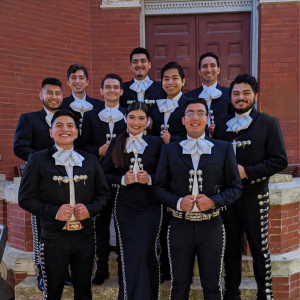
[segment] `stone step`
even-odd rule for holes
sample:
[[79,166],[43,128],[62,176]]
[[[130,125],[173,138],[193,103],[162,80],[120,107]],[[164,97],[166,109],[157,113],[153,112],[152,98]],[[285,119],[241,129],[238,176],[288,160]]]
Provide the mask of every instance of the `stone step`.
[[[253,270],[252,259],[251,257],[247,256],[243,256],[242,261],[242,276],[245,277],[250,277],[254,276]],[[117,259],[116,261],[117,256],[114,251],[110,253],[109,264],[109,271],[111,275],[117,275],[118,273],[118,268]],[[199,274],[198,266],[197,264],[197,260],[195,259],[194,271],[194,275],[198,276]]]
[[[42,292],[38,291],[36,277],[34,276],[28,276],[27,278],[15,287],[15,300],[38,300],[42,299]],[[101,286],[95,285],[92,286],[93,300],[116,300],[118,297],[118,280],[117,276],[112,276],[107,280]],[[241,300],[255,300],[256,298],[257,287],[254,278],[250,277],[244,277],[241,284]],[[191,286],[191,288],[189,300],[198,300],[203,299],[202,289],[200,283],[199,278],[195,277]],[[166,281],[161,285],[160,290],[160,300],[168,300],[169,298],[170,281]],[[65,286],[63,293],[62,300],[68,300],[73,299],[73,289],[69,286]]]

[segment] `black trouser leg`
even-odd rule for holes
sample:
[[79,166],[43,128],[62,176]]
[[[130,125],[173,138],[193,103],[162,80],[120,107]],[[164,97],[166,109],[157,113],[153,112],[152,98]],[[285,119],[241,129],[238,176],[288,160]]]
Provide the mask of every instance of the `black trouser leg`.
[[72,254],[70,262],[72,274],[73,274],[74,298],[74,300],[92,300],[91,285],[91,280],[93,264],[94,260],[95,250],[94,235],[86,233],[88,234],[83,234],[80,240],[77,244],[76,251]]
[[108,274],[109,270],[108,269],[108,263],[110,251],[110,246],[109,242],[110,238],[110,226],[113,204],[111,200],[101,213],[96,219],[95,223],[96,237],[96,243],[97,265],[97,269],[96,274],[100,275],[101,274]]
[[194,225],[192,222],[174,218],[175,217],[171,217],[169,230],[168,234],[169,242],[169,249],[171,265],[171,283],[170,300],[188,300],[189,297],[190,285],[192,281],[193,268],[195,259],[195,244]]
[[61,232],[42,231],[41,240],[41,263],[43,272],[45,289],[44,290],[44,298],[48,300],[60,300],[64,285],[65,274],[69,264],[71,265],[72,275],[73,275],[74,297],[75,300],[91,300],[91,276],[95,250],[94,239],[94,235],[93,230],[89,229],[70,232],[65,231]]
[[195,222],[195,228],[196,250],[201,282],[203,288],[204,300],[222,300],[221,285],[221,280],[222,254],[224,253],[225,241],[225,232],[222,224],[223,224],[221,217],[217,217],[207,221]]
[[241,222],[236,207],[236,203],[234,203],[226,208],[228,209],[222,212],[222,216],[225,228],[226,236],[226,242],[224,258],[225,270],[225,294],[224,299],[233,300],[240,300],[240,292],[239,287],[241,282],[242,266],[242,257],[243,235],[243,230]]
[[167,211],[165,206],[163,206],[163,215],[161,227],[160,236],[160,272],[164,278],[165,279],[169,279],[170,277],[170,267],[168,253],[168,245],[167,240],[168,228],[170,220],[170,212]]

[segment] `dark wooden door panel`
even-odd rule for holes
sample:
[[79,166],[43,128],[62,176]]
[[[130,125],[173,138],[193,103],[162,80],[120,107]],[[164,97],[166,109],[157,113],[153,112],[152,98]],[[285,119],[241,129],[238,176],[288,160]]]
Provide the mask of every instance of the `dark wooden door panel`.
[[[250,13],[232,13],[230,14],[217,14],[199,15],[198,27],[197,34],[198,32],[197,45],[197,55],[198,57],[203,53],[210,51],[214,52],[219,55],[221,70],[219,81],[222,85],[228,86],[232,80],[236,77],[236,75],[250,71]],[[200,77],[197,80],[197,85],[200,85]]]
[[166,64],[171,61],[175,61],[183,66],[187,82],[188,82],[184,88],[185,91],[191,89],[191,82],[190,78],[196,78],[196,72],[195,67],[196,61],[196,16],[166,16],[162,17],[146,17],[146,46],[151,55],[152,64],[152,68],[150,71],[150,76],[160,81],[160,69]]
[[201,84],[197,71],[199,56],[204,53],[210,51],[217,53],[220,59],[221,71],[219,81],[222,85],[228,86],[233,79],[238,74],[250,71],[250,13],[226,13],[222,14],[206,14],[192,15],[170,16],[156,16],[146,17],[146,47],[149,51],[151,55],[152,65],[150,72],[150,77],[160,80],[160,69],[167,63],[171,61],[175,61],[182,65],[184,69],[187,82],[184,91],[190,90],[195,88]]

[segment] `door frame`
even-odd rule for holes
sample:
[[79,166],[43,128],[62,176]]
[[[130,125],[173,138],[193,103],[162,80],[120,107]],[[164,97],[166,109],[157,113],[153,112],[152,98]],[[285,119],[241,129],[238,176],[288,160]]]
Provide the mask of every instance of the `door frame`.
[[246,0],[242,1],[238,0],[222,0],[218,1],[212,0],[197,1],[175,0],[167,0],[163,1],[153,0],[141,0],[140,27],[140,40],[141,46],[145,47],[146,43],[145,30],[145,19],[147,16],[164,15],[195,14],[223,13],[242,12],[251,12],[250,37],[250,71],[251,75],[257,78],[258,74],[258,39],[259,25],[258,4],[258,0]]

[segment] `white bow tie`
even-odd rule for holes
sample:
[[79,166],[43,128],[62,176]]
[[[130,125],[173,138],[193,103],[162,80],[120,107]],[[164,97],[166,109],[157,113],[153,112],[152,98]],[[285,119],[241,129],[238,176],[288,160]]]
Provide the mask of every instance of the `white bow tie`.
[[136,154],[136,153],[143,154],[144,150],[147,146],[148,145],[144,139],[141,138],[143,137],[137,136],[130,136],[132,137],[128,137],[126,143],[126,152],[128,153],[132,152]]
[[222,91],[218,90],[217,88],[213,86],[209,86],[209,87],[204,86],[203,89],[203,91],[199,94],[198,98],[202,98],[206,100],[206,101],[219,98],[222,94]]
[[85,112],[93,109],[93,105],[87,101],[75,99],[70,105],[70,106],[73,110],[78,112],[81,113],[82,116],[84,113]]
[[99,112],[98,117],[99,115],[100,120],[105,122],[107,123],[112,122],[114,123],[123,119],[124,119],[124,116],[118,108],[114,107],[112,108],[106,107],[106,108]]
[[148,77],[143,80],[134,80],[134,82],[135,83],[131,84],[130,89],[138,93],[145,92],[153,82],[149,77]]
[[178,106],[178,101],[169,99],[157,99],[156,102],[160,112],[173,112],[179,105]]
[[75,151],[71,150],[59,150],[52,155],[52,156],[55,160],[55,165],[61,165],[67,167],[79,166],[82,167],[82,162],[84,159],[85,158]]
[[181,142],[180,143],[183,149],[183,154],[188,154],[192,155],[196,154],[200,156],[200,155],[205,154],[211,154],[211,148],[215,145],[208,140],[201,138],[197,139],[188,139]]
[[238,132],[239,131],[245,129],[247,129],[251,123],[253,119],[248,114],[247,116],[243,115],[238,115],[231,119],[226,123],[227,127],[228,127],[226,131]]
[[51,115],[47,113],[46,117],[45,118],[46,121],[49,126],[50,127],[51,127],[51,123],[53,115]]

